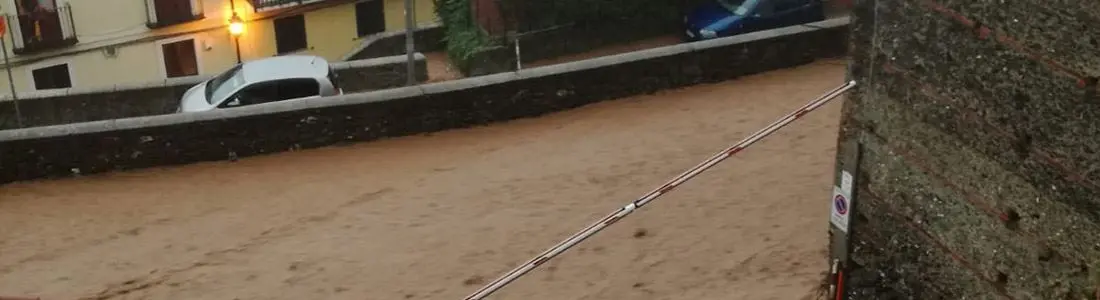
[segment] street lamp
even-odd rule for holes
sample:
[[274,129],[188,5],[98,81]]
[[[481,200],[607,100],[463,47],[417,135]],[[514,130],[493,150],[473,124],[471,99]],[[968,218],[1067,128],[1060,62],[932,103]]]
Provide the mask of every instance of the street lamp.
[[245,27],[244,22],[234,10],[230,19],[228,28],[230,35],[234,38],[236,54],[238,64],[241,63],[241,58],[239,37],[244,33]]

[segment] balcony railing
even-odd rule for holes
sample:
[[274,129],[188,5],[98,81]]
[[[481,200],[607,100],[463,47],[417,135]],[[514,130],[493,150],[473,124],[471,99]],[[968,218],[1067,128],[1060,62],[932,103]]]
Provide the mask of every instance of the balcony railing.
[[22,54],[70,46],[77,43],[77,39],[72,14],[71,8],[67,3],[54,9],[39,9],[31,12],[5,16],[10,28],[10,34],[13,45],[13,53]]
[[249,0],[256,11],[265,11],[294,6],[314,3],[323,2],[326,0]]
[[156,28],[185,23],[192,21],[199,20],[204,18],[204,13],[202,0],[145,0],[147,11],[148,22],[147,24],[149,28]]

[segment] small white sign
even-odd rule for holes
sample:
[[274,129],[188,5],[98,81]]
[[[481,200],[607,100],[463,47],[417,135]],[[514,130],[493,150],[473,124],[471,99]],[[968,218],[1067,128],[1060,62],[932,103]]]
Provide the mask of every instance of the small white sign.
[[834,187],[834,191],[831,198],[831,213],[830,222],[844,232],[848,233],[849,214],[851,209],[850,204],[850,199],[849,195],[843,192],[842,188],[838,187]]
[[847,171],[842,171],[841,182],[841,189],[844,194],[849,197],[852,193],[853,180],[853,176]]

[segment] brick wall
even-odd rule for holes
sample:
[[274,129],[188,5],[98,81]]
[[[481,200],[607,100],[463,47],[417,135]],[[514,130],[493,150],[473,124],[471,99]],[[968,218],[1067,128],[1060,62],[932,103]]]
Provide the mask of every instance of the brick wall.
[[[847,299],[1097,299],[1100,282],[1100,147],[1100,99],[1096,95],[1096,78],[1100,64],[1100,2],[1057,0],[856,0],[852,20],[851,77],[861,83],[845,105],[838,157],[839,169],[857,170],[856,196],[851,223],[851,264],[848,269]],[[857,151],[860,157],[857,167],[845,159]]]

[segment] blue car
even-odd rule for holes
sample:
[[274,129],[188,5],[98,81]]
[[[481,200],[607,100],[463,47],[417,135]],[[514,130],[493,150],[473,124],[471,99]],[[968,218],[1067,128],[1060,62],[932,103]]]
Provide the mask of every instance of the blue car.
[[714,0],[693,9],[684,19],[686,29],[684,38],[689,41],[697,41],[783,27],[824,20],[825,16],[822,0]]

